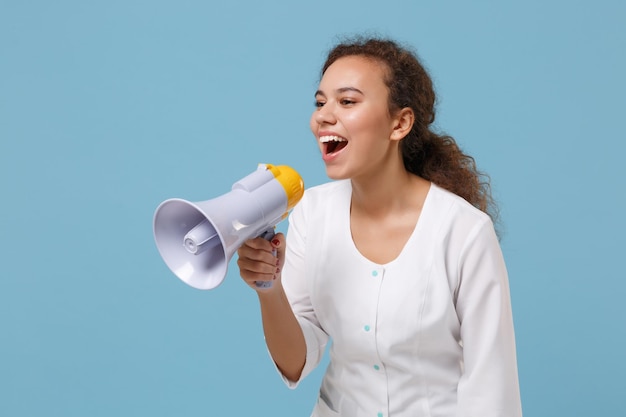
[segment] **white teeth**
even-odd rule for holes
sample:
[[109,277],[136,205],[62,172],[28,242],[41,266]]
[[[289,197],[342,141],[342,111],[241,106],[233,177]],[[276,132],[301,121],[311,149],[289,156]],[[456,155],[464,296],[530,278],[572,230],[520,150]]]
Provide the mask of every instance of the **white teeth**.
[[318,140],[322,143],[332,142],[330,141],[337,142],[343,142],[347,141],[347,140],[341,137],[333,135],[330,135],[326,136],[321,136]]

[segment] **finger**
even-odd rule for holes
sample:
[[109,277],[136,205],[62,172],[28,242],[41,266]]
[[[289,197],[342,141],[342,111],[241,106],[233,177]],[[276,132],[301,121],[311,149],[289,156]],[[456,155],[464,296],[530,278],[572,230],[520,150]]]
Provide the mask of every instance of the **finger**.
[[244,258],[256,261],[271,263],[275,263],[275,257],[272,245],[264,239],[261,238],[257,238],[246,241],[237,251],[239,258]]
[[276,263],[276,258],[272,257],[273,261],[267,262],[257,261],[249,258],[241,257],[237,261],[237,266],[238,264],[241,273],[247,276],[243,278],[253,275],[272,275],[276,273],[277,266]]
[[275,281],[276,277],[276,272],[278,268],[275,266],[271,266],[266,264],[256,263],[247,264],[245,260],[237,262],[240,264],[240,274],[246,283],[248,285],[256,290],[259,289],[257,282]]
[[285,257],[286,245],[286,241],[285,237],[283,233],[277,233],[270,242],[273,248],[276,252],[276,257],[278,261],[277,267],[278,266],[282,267]]
[[269,251],[272,251],[273,249],[270,243],[265,239],[261,237],[257,237],[252,239],[246,240],[242,246],[243,247],[248,247],[254,249]]
[[273,243],[263,238],[257,238],[246,241],[238,250],[238,258],[237,263],[240,270],[240,275],[249,286],[258,291],[265,291],[271,287],[259,287],[258,282],[267,282],[276,280],[279,272],[279,261],[277,257],[278,249],[273,246],[284,246],[284,236],[281,235],[276,239],[272,239]]

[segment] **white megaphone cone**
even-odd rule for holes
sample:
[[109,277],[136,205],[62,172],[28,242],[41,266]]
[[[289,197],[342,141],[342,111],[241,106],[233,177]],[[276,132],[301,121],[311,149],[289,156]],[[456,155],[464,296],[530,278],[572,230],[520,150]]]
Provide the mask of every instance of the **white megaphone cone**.
[[[257,170],[235,183],[230,192],[213,199],[195,203],[180,199],[169,199],[160,204],[154,215],[154,236],[159,253],[172,272],[188,285],[198,289],[212,289],[219,285],[226,276],[228,264],[231,258],[244,241],[259,236],[271,238],[275,225],[286,217],[289,211],[302,197],[304,190],[303,181],[297,172],[288,166],[275,166],[268,164],[260,164]],[[259,282],[257,285],[261,287],[268,284]]]

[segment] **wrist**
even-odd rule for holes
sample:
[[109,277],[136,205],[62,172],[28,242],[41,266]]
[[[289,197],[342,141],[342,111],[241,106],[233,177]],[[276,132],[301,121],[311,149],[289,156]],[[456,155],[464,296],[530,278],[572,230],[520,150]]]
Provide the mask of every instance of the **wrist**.
[[258,297],[261,302],[274,302],[279,299],[284,298],[286,299],[285,291],[279,278],[270,282],[272,283],[271,287],[265,288],[257,288],[256,291]]

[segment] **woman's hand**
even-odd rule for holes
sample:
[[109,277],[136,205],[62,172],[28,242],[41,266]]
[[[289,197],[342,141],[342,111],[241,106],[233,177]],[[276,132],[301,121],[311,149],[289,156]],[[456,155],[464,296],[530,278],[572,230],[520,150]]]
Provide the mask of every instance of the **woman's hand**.
[[[240,275],[249,286],[259,292],[268,292],[277,287],[276,283],[280,280],[281,273],[285,255],[285,238],[282,233],[278,233],[269,241],[260,237],[248,240],[238,249],[238,259],[237,264],[240,270]],[[270,282],[274,285],[265,288],[256,286],[256,282]]]

